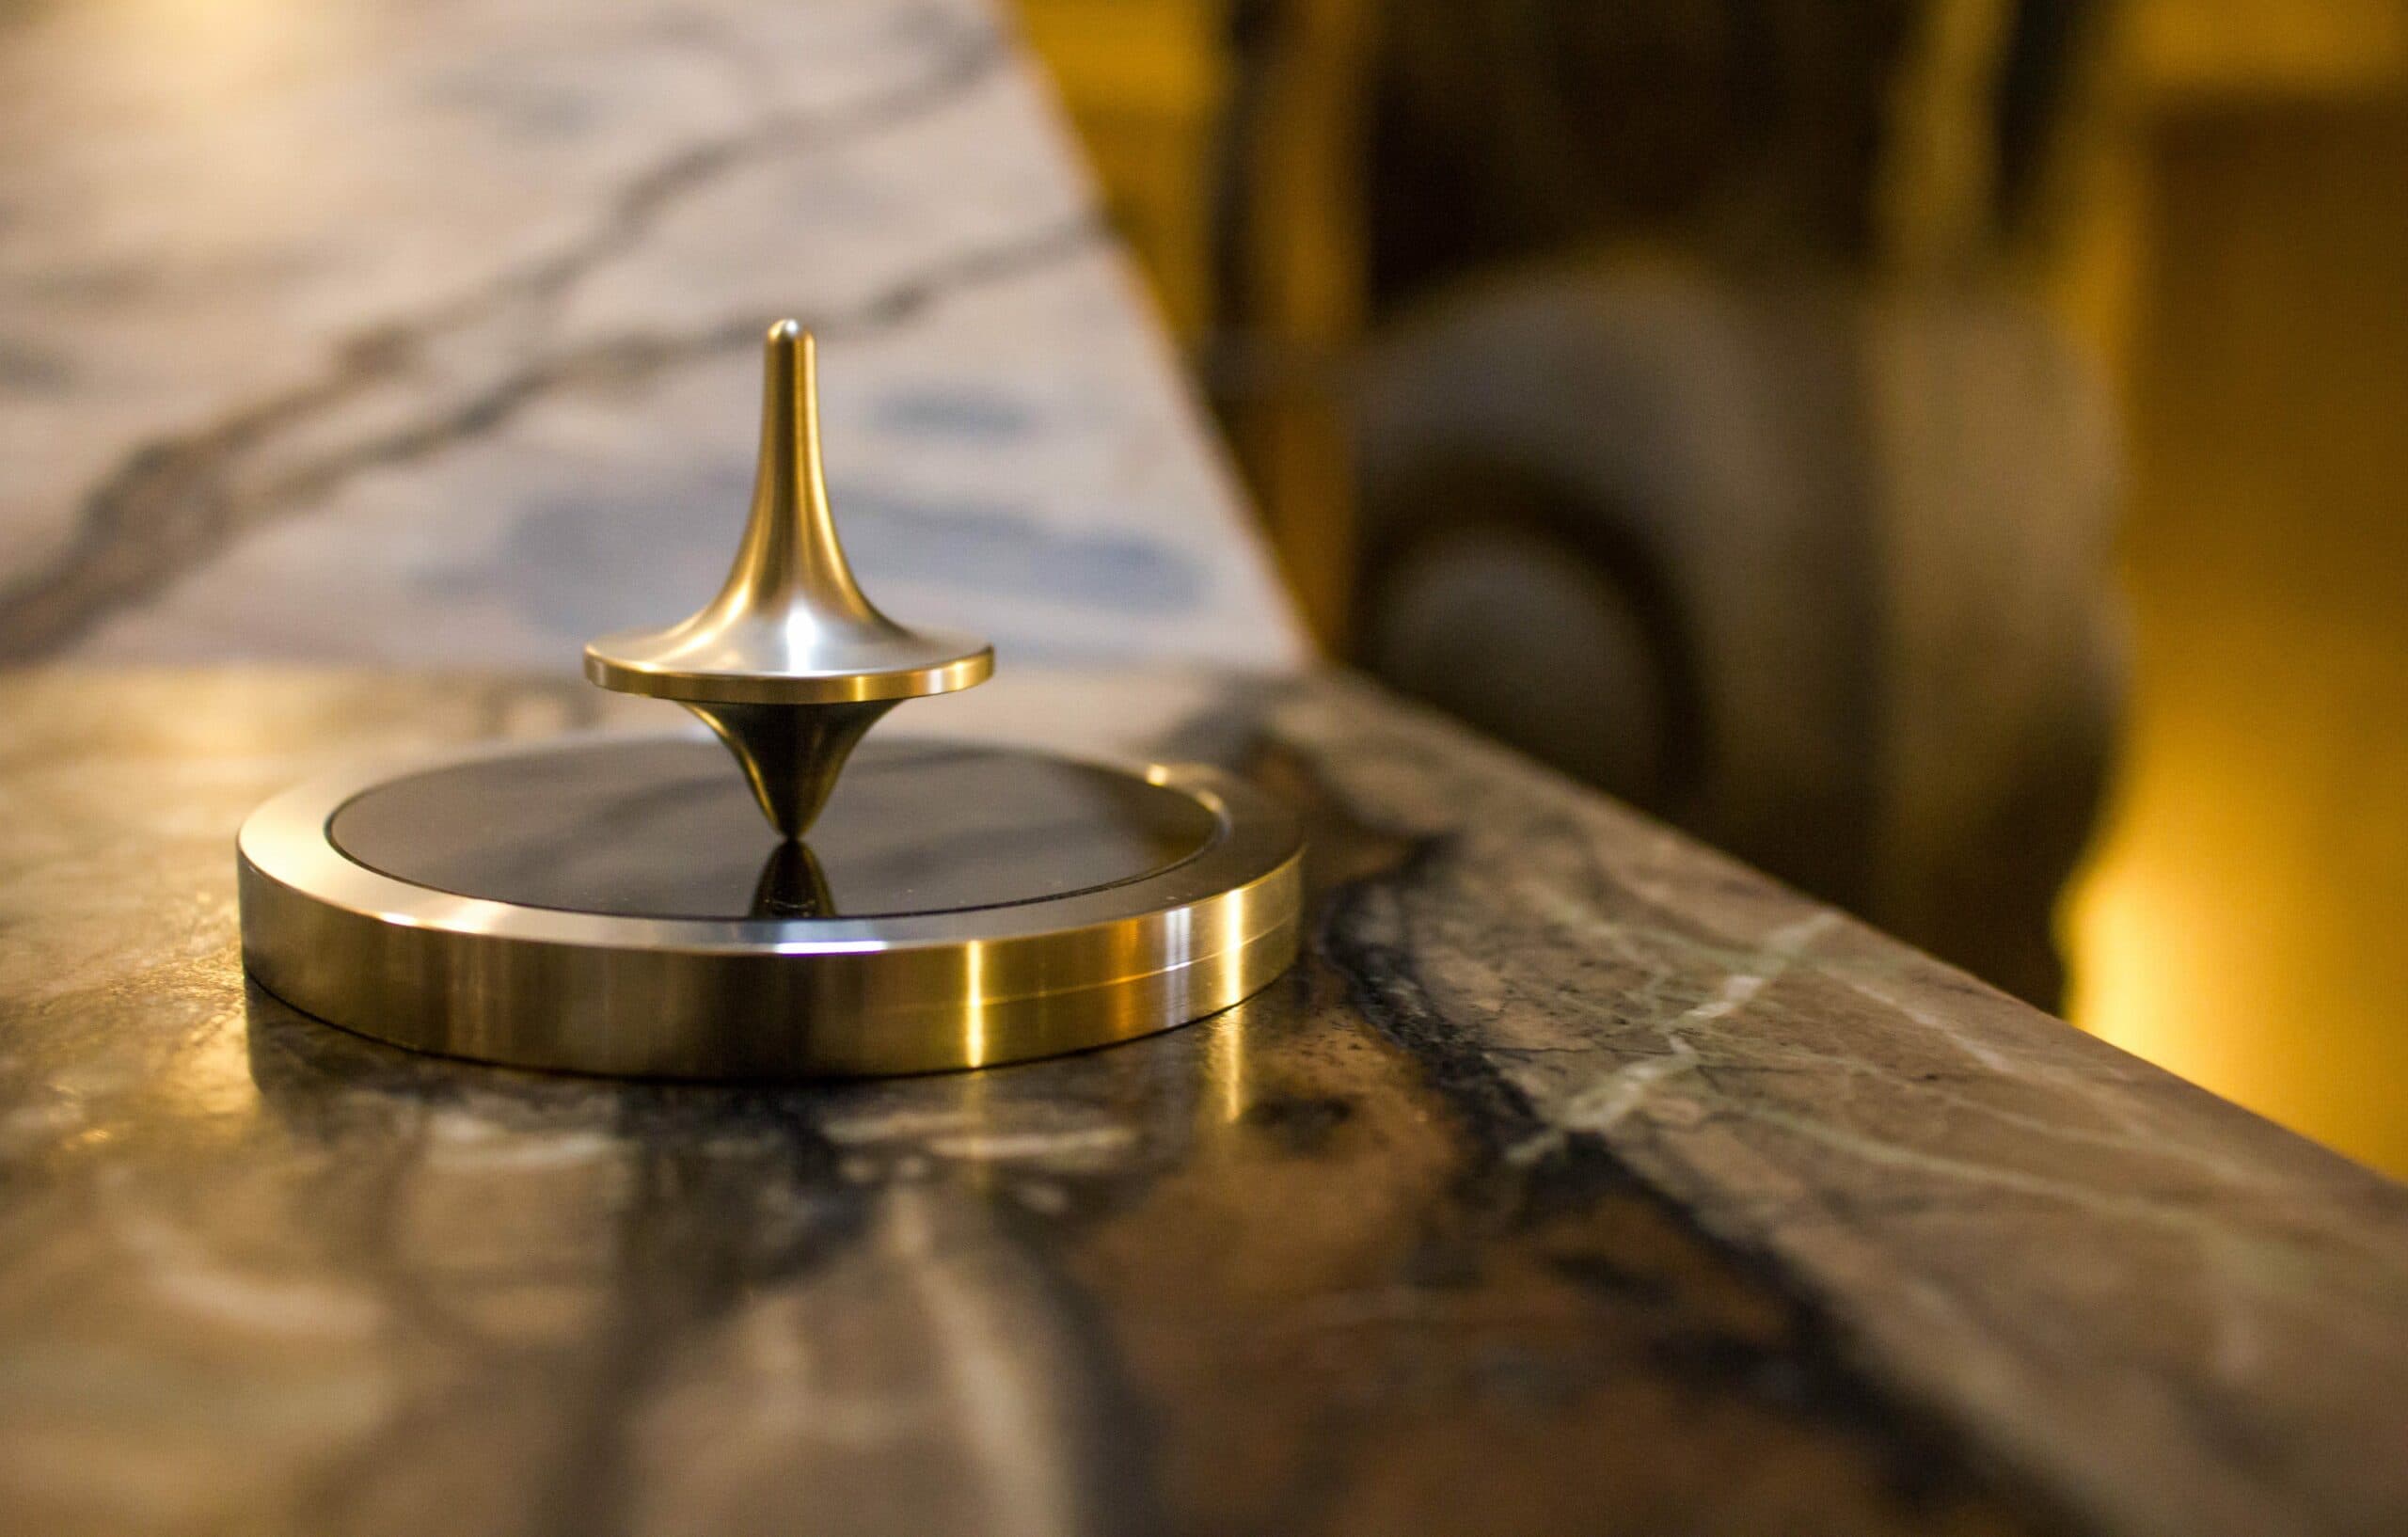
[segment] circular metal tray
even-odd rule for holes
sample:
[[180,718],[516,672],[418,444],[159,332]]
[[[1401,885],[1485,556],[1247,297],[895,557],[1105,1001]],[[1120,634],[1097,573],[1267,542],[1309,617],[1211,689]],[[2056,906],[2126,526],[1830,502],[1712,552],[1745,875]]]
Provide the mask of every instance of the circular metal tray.
[[310,1015],[407,1048],[517,1066],[606,1074],[718,1079],[914,1072],[1001,1063],[1121,1041],[1224,1009],[1259,990],[1291,963],[1298,946],[1300,835],[1284,808],[1229,776],[1199,767],[1118,767],[990,747],[904,740],[864,746],[805,846],[777,840],[716,742],[685,736],[591,736],[339,774],[285,792],[258,808],[239,834],[245,964],[263,987]]

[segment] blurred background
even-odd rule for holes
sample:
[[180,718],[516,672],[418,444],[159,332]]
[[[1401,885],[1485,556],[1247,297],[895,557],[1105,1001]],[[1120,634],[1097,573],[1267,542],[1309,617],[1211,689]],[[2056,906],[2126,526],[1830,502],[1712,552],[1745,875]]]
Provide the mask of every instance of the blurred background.
[[2155,1061],[2391,1172],[2408,1174],[2408,0],[1019,0],[1022,18],[1252,489],[1287,576],[1329,650]]

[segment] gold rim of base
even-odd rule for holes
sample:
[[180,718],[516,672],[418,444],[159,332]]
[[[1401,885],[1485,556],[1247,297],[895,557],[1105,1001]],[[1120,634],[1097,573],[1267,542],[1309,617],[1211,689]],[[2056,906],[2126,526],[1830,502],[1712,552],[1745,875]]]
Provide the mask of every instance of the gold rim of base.
[[350,799],[393,777],[457,764],[664,737],[609,734],[353,769],[284,791],[254,811],[238,835],[241,919],[246,967],[268,991],[318,1019],[412,1050],[517,1067],[614,1076],[728,1080],[913,1073],[998,1065],[1124,1041],[1216,1013],[1260,990],[1293,962],[1299,941],[1302,836],[1285,808],[1229,775],[1199,766],[1096,764],[1191,796],[1215,815],[1219,830],[1199,853],[1159,873],[1098,890],[985,909],[877,918],[703,920],[638,918],[537,908],[454,895],[402,880],[351,861],[330,840],[327,824]]

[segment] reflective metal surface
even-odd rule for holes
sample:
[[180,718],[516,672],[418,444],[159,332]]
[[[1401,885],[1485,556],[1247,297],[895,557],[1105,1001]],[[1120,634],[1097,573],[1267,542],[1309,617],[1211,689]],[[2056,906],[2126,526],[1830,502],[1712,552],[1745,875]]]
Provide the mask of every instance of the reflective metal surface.
[[906,628],[882,613],[860,592],[838,539],[822,473],[814,340],[790,319],[771,327],[766,339],[761,444],[750,520],[720,595],[697,613],[666,628],[623,631],[597,638],[585,648],[585,672],[594,682],[614,690],[675,700],[708,722],[737,757],[765,816],[789,839],[807,832],[861,737],[901,700],[964,689],[990,676],[994,658],[987,642],[962,633]]
[[814,916],[867,918],[995,907],[1069,895],[1157,875],[1201,851],[1220,828],[1217,816],[1193,797],[1117,770],[1053,756],[953,744],[907,741],[865,747],[809,845],[782,841],[765,828],[716,745],[691,737],[595,742],[442,766],[377,784],[350,800],[330,819],[329,839],[351,860],[410,884],[507,903],[631,917],[738,919],[757,915],[766,874],[774,907],[809,899]]
[[1293,960],[1298,938],[1300,834],[1285,809],[1226,775],[1199,768],[1114,768],[999,750],[901,744],[867,751],[837,793],[843,809],[809,848],[767,834],[699,737],[579,737],[439,763],[355,772],[286,792],[256,811],[240,834],[245,959],[254,977],[286,1001],[333,1022],[411,1048],[524,1066],[603,1073],[715,1078],[906,1072],[991,1064],[1123,1040],[1220,1010],[1256,991]]

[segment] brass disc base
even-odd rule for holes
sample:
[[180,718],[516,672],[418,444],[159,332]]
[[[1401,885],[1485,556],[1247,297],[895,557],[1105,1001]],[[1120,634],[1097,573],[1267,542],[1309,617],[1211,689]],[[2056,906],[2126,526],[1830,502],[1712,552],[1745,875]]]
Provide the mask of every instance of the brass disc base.
[[327,779],[283,794],[255,811],[239,837],[246,966],[270,992],[332,1023],[413,1049],[523,1067],[617,1075],[727,1079],[914,1072],[995,1064],[1122,1041],[1221,1010],[1258,990],[1292,962],[1298,943],[1300,836],[1285,810],[1232,778],[1204,768],[1117,768],[1010,750],[904,740],[863,745],[806,845],[779,840],[720,746],[703,736],[584,737]]

